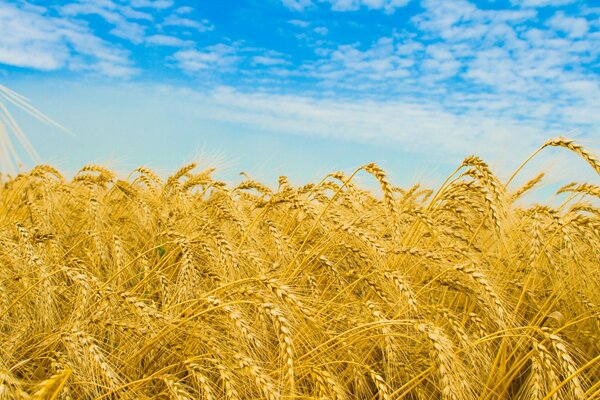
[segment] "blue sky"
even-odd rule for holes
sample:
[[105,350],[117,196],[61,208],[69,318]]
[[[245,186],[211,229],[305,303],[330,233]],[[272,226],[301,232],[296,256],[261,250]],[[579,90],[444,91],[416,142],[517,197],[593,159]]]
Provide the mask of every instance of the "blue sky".
[[[168,172],[193,159],[219,165],[227,178],[243,170],[271,182],[283,173],[298,181],[312,180],[334,170],[347,170],[373,160],[383,164],[397,183],[436,182],[472,152],[481,156],[505,176],[532,151],[551,136],[566,135],[577,138],[596,151],[600,146],[600,4],[590,0],[233,0],[206,1],[136,0],[0,1],[0,83],[30,98],[37,107],[70,129],[75,137],[42,125],[14,111],[43,160],[73,171],[88,162],[101,162],[123,171],[145,164]],[[538,168],[550,169],[559,178],[574,175],[597,179],[579,160],[554,149],[532,166],[530,175]]]

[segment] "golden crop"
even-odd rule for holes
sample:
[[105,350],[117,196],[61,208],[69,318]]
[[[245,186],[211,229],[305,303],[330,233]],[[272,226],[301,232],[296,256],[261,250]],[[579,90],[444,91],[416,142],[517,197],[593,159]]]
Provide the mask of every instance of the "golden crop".
[[[577,182],[560,189],[570,197],[559,209],[540,205],[518,207],[514,201],[540,181],[541,175],[519,189],[499,181],[480,158],[470,156],[436,192],[415,187],[408,189],[395,188],[376,164],[365,165],[355,173],[372,175],[381,185],[383,199],[355,185],[353,177],[334,172],[318,183],[294,187],[282,176],[276,190],[249,179],[234,188],[211,178],[212,170],[197,172],[194,164],[184,167],[164,182],[148,168],[137,168],[126,182],[100,166],[87,165],[69,183],[52,167],[41,165],[15,178],[5,178],[0,188],[0,398],[73,399],[464,399],[598,399],[600,385],[600,210],[594,206],[600,187]],[[576,152],[600,173],[596,157],[568,139],[554,139],[542,146],[561,146]]]

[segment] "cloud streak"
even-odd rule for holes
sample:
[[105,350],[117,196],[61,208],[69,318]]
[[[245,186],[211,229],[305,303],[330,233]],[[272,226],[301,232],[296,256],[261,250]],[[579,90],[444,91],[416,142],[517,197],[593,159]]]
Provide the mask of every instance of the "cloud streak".
[[[345,143],[366,143],[401,149],[401,153],[417,159],[424,165],[438,166],[442,164],[457,165],[467,154],[477,154],[491,163],[498,172],[507,176],[535,149],[548,139],[548,133],[543,122],[536,120],[524,120],[506,117],[502,114],[482,113],[475,109],[457,114],[442,104],[424,103],[418,98],[399,100],[340,99],[335,97],[316,97],[301,95],[243,92],[230,87],[220,87],[208,92],[203,92],[181,87],[161,86],[150,90],[157,90],[159,97],[185,114],[204,120],[236,125],[240,131],[255,131],[297,135],[305,137],[317,136],[338,139]],[[558,164],[552,166],[555,179],[565,178],[583,164],[573,163],[574,159],[564,156]],[[578,172],[579,176],[594,180],[594,171],[583,170]],[[577,132],[572,132],[571,137],[578,137]]]

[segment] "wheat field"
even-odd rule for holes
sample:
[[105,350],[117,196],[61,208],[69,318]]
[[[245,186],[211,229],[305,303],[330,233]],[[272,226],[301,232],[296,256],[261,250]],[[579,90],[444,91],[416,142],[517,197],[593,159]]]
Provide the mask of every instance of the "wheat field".
[[[351,176],[333,172],[317,183],[293,187],[283,175],[277,187],[269,187],[248,178],[234,188],[213,178],[213,169],[198,171],[194,163],[184,167],[165,180],[141,166],[123,180],[100,165],[85,165],[71,181],[51,166],[41,165],[15,177],[4,176],[0,190],[0,399],[445,399],[591,399],[600,397],[600,234],[599,186],[577,181],[560,189],[568,198],[561,206],[519,205],[518,199],[541,182],[543,173],[520,188],[498,179],[483,160],[471,156],[437,189],[395,187],[376,164],[364,165]],[[600,174],[600,161],[572,140],[557,138],[540,147],[558,146],[583,159]],[[357,186],[355,176],[379,181],[382,196]]]

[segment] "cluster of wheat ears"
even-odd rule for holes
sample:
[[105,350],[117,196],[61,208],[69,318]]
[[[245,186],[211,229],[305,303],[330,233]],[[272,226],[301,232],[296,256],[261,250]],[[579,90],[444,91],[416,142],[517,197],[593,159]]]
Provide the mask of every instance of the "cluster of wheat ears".
[[[542,180],[540,175],[519,189],[499,181],[481,159],[469,156],[438,190],[393,187],[377,164],[364,165],[351,176],[333,172],[317,183],[293,187],[284,176],[274,189],[248,178],[234,188],[212,178],[212,170],[196,171],[194,163],[181,169],[164,181],[148,168],[138,168],[125,180],[118,180],[113,172],[95,164],[86,166],[69,182],[51,166],[41,165],[15,177],[4,177],[0,189],[0,398],[65,399],[453,399],[583,399],[600,397],[600,211],[596,206],[600,187],[576,182],[560,189],[569,197],[560,207],[515,205],[516,200]],[[575,142],[558,137],[541,147],[562,146],[576,153],[600,173],[599,160]],[[355,174],[371,175],[381,184],[382,197],[356,186]]]

